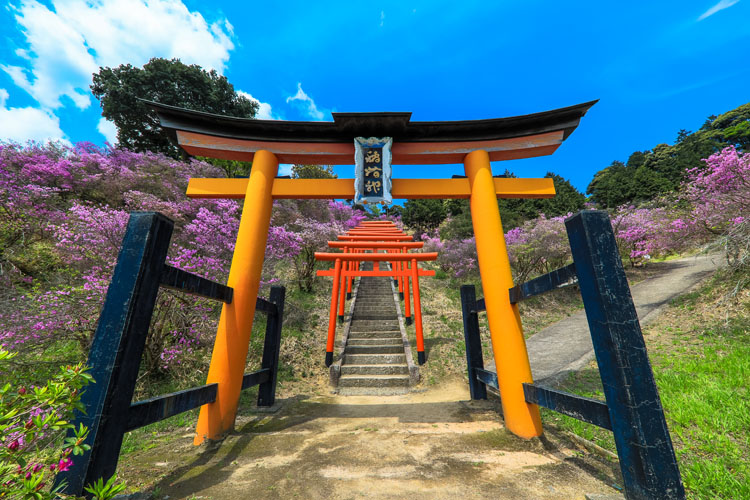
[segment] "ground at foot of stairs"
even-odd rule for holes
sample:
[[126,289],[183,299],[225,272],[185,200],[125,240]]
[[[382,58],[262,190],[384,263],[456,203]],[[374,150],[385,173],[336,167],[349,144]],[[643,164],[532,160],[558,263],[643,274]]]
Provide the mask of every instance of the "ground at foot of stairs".
[[585,494],[617,494],[617,465],[592,455],[549,430],[543,439],[523,440],[512,435],[502,426],[498,401],[470,401],[465,381],[455,380],[420,392],[397,396],[330,396],[299,397],[282,401],[282,408],[274,414],[256,414],[239,418],[237,430],[217,446],[194,448],[190,431],[152,449],[123,456],[118,473],[134,489],[154,488],[172,500],[198,498],[217,500],[274,499],[440,499],[585,500]]

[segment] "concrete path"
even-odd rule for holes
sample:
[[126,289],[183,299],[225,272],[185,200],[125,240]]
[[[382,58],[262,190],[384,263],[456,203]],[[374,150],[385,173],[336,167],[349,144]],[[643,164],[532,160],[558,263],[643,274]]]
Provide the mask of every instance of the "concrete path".
[[[543,330],[527,339],[527,347],[534,380],[542,384],[554,384],[568,373],[585,367],[594,357],[593,347],[585,314],[583,310]],[[725,262],[721,255],[700,255],[671,261],[664,263],[665,273],[645,280],[633,286],[631,290],[639,318],[642,326],[654,320],[662,307],[681,294],[685,293],[702,280],[710,275]],[[494,370],[494,362],[490,368]]]

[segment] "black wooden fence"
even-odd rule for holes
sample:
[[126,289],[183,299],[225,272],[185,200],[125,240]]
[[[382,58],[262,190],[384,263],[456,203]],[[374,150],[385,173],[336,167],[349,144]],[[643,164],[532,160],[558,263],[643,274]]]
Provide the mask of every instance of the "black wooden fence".
[[[525,401],[613,431],[624,483],[625,496],[630,500],[653,499],[685,499],[685,494],[671,440],[637,316],[608,215],[600,211],[583,211],[567,219],[565,223],[574,263],[509,289],[511,302],[515,303],[560,287],[577,280],[582,296],[604,391],[606,402],[583,397],[532,384],[524,384]],[[472,399],[486,399],[486,385],[498,388],[497,375],[484,369],[477,314],[485,309],[484,299],[476,300],[474,286],[461,286],[461,294],[470,390]]]
[[[153,212],[132,212],[129,221],[89,354],[88,365],[95,382],[85,390],[81,399],[86,414],[78,414],[75,423],[87,425],[89,433],[86,443],[92,448],[83,455],[73,457],[73,466],[56,477],[56,485],[66,484],[64,493],[82,496],[84,486],[100,478],[108,479],[115,473],[124,433],[215,401],[218,384],[210,384],[134,403],[132,399],[146,338],[159,288],[164,287],[228,303],[232,301],[234,289],[165,264],[174,222],[161,214]],[[269,300],[257,298],[256,309],[267,313],[267,320],[261,370],[244,375],[242,390],[259,384],[258,406],[270,406],[274,403],[285,292],[284,287],[272,287]]]

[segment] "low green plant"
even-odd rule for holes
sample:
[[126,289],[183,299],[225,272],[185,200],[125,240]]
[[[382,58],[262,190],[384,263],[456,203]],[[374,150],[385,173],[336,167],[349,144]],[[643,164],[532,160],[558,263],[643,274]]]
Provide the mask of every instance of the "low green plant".
[[[52,486],[55,475],[68,470],[77,458],[91,447],[84,443],[89,430],[83,425],[76,426],[70,422],[74,410],[83,410],[80,398],[82,388],[93,381],[83,364],[62,366],[58,372],[43,385],[30,386],[6,384],[0,388],[0,479],[0,499],[44,500],[62,497],[60,493],[65,484]],[[97,489],[98,500],[108,500],[125,486],[116,484],[116,479],[112,478],[107,483],[107,487]],[[0,373],[8,371],[8,361],[17,355],[0,347]]]
[[122,483],[118,483],[116,473],[105,483],[101,477],[91,485],[86,487],[84,490],[92,494],[92,500],[108,500],[112,498],[120,492],[125,489],[125,485]]

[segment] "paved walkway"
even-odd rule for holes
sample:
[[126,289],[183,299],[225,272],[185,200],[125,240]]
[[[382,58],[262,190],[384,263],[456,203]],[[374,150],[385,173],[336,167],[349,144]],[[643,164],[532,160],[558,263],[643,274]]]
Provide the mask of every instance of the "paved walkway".
[[[585,312],[582,310],[554,324],[527,339],[527,347],[534,381],[544,385],[553,385],[564,378],[568,373],[582,369],[595,357]],[[724,258],[718,255],[701,255],[669,261],[663,264],[665,272],[634,285],[631,290],[641,325],[646,325],[657,317],[662,307],[678,296],[687,292],[725,263]],[[494,360],[487,364],[487,370],[495,371]]]
[[[581,311],[552,325],[527,339],[527,346],[534,382],[553,384],[568,373],[585,367],[594,357],[593,347],[586,318],[585,311]],[[633,286],[631,290],[639,318],[642,326],[654,320],[662,307],[678,296],[688,291],[699,282],[707,277],[724,263],[723,257],[716,255],[700,255],[671,261],[665,263],[666,273],[645,280]]]

